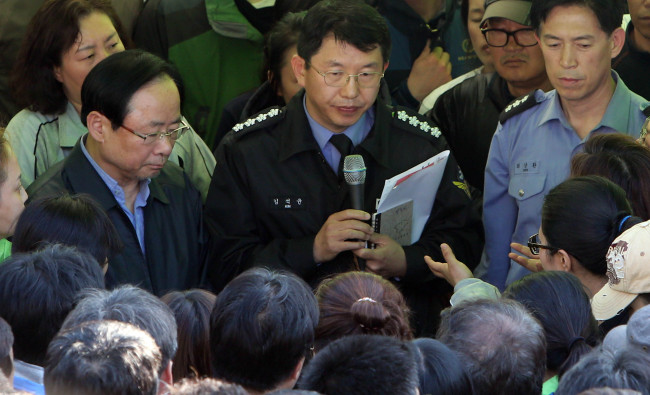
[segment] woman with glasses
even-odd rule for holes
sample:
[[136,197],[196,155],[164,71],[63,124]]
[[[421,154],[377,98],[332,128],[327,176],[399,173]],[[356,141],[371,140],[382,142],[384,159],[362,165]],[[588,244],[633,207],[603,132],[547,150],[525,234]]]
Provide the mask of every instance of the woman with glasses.
[[[82,135],[88,132],[80,120],[81,106],[81,87],[89,71],[104,58],[132,46],[108,0],[46,0],[31,20],[15,66],[12,83],[16,98],[25,108],[12,119],[7,127],[7,137],[15,151],[22,173],[21,179],[25,188],[53,165],[65,158]],[[205,200],[215,161],[211,152],[201,139],[192,129],[185,126],[190,131],[177,141],[169,159],[183,167],[196,187],[200,190]],[[163,135],[171,131],[160,131]]]
[[[530,237],[528,244],[533,259],[525,259],[527,267],[532,271],[551,270],[570,272],[578,278],[585,288],[590,298],[600,290],[607,282],[607,271],[606,254],[611,244],[617,236],[635,224],[642,222],[641,218],[632,215],[632,208],[623,189],[609,180],[599,176],[583,176],[568,179],[551,190],[545,198],[543,203],[541,225],[539,232]],[[472,277],[471,273],[462,263],[457,261],[447,246],[443,251],[446,263],[436,262],[425,256],[425,261],[436,276],[443,277],[455,287],[462,280]],[[602,329],[606,330],[620,323],[611,321]],[[626,320],[626,314],[621,314],[616,320]]]

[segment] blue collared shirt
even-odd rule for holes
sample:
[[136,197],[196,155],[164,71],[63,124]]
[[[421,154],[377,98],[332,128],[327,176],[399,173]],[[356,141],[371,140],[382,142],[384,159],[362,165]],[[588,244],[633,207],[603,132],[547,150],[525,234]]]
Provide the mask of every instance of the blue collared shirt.
[[133,213],[127,208],[126,204],[124,191],[122,187],[98,165],[90,155],[85,147],[87,135],[81,138],[80,146],[83,153],[97,173],[107,186],[115,198],[117,202],[127,216],[133,226],[134,226],[143,255],[145,254],[144,231],[145,233],[144,222],[144,208],[150,193],[149,184],[152,180],[148,179],[140,182],[140,189],[136,197],[134,208],[135,213]]
[[[303,107],[312,131],[313,135],[317,142],[325,159],[334,172],[338,173],[338,167],[341,155],[329,140],[335,133],[322,126],[310,116],[306,106],[306,93],[303,97]],[[370,107],[361,117],[357,122],[345,129],[342,133],[349,137],[355,147],[359,144],[366,138],[373,126],[375,117],[374,107]]]
[[544,198],[550,190],[565,180],[570,175],[570,161],[573,155],[581,151],[586,140],[596,134],[620,132],[637,137],[646,118],[642,110],[650,105],[646,100],[630,91],[613,70],[612,75],[616,83],[616,88],[603,117],[600,122],[585,139],[581,139],[565,117],[555,90],[545,93],[539,90],[534,93],[538,104],[507,120],[503,125],[499,123],[491,144],[485,175],[484,204],[485,250],[487,257],[487,280],[502,290],[509,284],[531,272],[508,258],[511,241],[526,245],[529,236],[538,232],[541,221],[541,210]]

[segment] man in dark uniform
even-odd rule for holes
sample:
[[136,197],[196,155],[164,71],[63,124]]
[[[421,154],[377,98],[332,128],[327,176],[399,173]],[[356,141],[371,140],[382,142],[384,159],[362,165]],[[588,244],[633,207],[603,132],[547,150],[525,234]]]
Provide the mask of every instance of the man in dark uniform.
[[[437,324],[442,291],[447,291],[440,281],[436,282],[423,260],[424,255],[442,258],[440,243],[447,242],[471,265],[477,263],[482,247],[481,219],[473,209],[455,160],[450,156],[431,212],[419,241],[409,246],[401,246],[388,236],[376,233],[367,222],[383,189],[384,181],[426,160],[448,148],[438,128],[410,110],[391,107],[378,97],[381,78],[388,63],[390,36],[384,21],[374,9],[359,1],[332,0],[318,3],[306,15],[298,43],[298,55],[292,59],[293,70],[304,91],[296,95],[285,109],[272,108],[234,127],[216,151],[218,161],[206,205],[206,220],[217,241],[215,247],[223,265],[236,273],[256,265],[289,269],[314,286],[325,276],[354,269],[359,258],[364,260],[366,270],[396,281],[409,300],[419,333],[432,334]],[[352,210],[347,185],[336,175],[341,158],[351,152],[363,156],[367,170],[365,185],[365,211]],[[375,249],[364,248],[366,240],[377,245]],[[349,149],[338,142],[342,137]]]

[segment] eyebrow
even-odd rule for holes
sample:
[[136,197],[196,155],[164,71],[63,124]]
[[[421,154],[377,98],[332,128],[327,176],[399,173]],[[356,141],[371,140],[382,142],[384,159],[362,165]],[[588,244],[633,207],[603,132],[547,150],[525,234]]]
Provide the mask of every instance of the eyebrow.
[[[593,40],[596,38],[592,35],[584,35],[576,37],[570,39],[569,41],[589,40]],[[562,39],[556,36],[549,34],[545,34],[541,37],[544,39],[561,40],[563,40]]]
[[[327,64],[327,67],[344,67],[344,65],[337,61],[329,61],[325,64]],[[378,63],[376,62],[372,62],[361,66],[361,68],[378,67]]]
[[[86,51],[87,50],[94,49],[95,46],[93,45],[86,45],[88,46],[80,47],[78,48],[76,52]],[[106,43],[112,40],[117,34],[117,32],[114,32],[108,36],[104,41],[104,43]]]
[[[163,126],[167,125],[167,122],[157,121],[151,121],[150,123],[149,121],[149,126],[155,127],[159,126]],[[181,121],[181,117],[179,116],[175,121],[171,122],[171,124],[178,123],[182,122]]]

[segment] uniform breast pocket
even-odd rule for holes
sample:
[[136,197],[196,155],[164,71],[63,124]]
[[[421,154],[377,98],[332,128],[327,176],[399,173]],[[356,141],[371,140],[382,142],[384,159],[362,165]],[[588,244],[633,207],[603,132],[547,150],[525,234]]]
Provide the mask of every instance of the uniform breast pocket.
[[518,201],[522,201],[528,199],[541,193],[544,189],[546,178],[546,174],[516,174],[511,177],[509,184],[509,194]]

